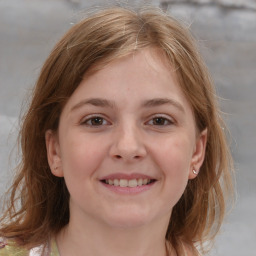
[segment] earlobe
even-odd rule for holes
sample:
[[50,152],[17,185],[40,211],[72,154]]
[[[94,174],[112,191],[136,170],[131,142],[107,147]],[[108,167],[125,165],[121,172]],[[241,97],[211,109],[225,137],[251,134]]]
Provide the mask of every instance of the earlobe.
[[49,164],[52,174],[58,177],[63,177],[63,173],[62,169],[60,153],[59,146],[58,138],[56,133],[51,130],[47,130],[45,134],[46,147],[47,151],[48,164]]
[[195,147],[192,158],[191,163],[189,174],[189,179],[193,179],[199,174],[200,168],[202,165],[205,157],[205,153],[207,141],[207,128],[201,132],[198,136],[196,142]]

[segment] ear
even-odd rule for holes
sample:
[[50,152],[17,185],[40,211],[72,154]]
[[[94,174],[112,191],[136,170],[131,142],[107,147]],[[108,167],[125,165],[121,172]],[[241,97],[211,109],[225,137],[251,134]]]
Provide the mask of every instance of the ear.
[[191,162],[191,164],[189,172],[189,179],[193,179],[198,175],[200,168],[202,165],[205,157],[205,153],[207,141],[207,129],[205,129],[198,135],[192,157]]
[[51,130],[47,130],[45,134],[46,147],[47,151],[48,164],[49,164],[52,174],[58,177],[63,177],[62,164],[60,154],[60,150],[58,138],[57,134]]

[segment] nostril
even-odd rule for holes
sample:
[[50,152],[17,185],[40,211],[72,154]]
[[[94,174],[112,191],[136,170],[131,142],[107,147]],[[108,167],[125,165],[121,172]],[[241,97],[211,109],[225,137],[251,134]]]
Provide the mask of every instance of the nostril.
[[[117,159],[126,159],[126,157],[121,155],[114,155],[114,158]],[[137,155],[129,157],[131,159],[139,159],[142,157],[140,155]]]

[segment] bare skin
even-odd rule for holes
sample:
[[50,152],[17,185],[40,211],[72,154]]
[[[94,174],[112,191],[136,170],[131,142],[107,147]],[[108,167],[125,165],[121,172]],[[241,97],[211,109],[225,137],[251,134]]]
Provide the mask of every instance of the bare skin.
[[[49,164],[54,175],[65,179],[70,195],[70,223],[58,234],[56,239],[61,256],[75,255],[110,256],[167,256],[165,238],[166,232],[173,208],[185,190],[188,180],[196,177],[192,170],[199,170],[204,158],[207,130],[198,135],[192,110],[177,82],[175,73],[165,62],[160,53],[153,49],[146,49],[111,63],[100,71],[84,79],[68,101],[63,110],[60,119],[59,129],[57,135],[51,131],[46,132],[46,140]],[[170,249],[169,256],[176,256],[174,250]]]

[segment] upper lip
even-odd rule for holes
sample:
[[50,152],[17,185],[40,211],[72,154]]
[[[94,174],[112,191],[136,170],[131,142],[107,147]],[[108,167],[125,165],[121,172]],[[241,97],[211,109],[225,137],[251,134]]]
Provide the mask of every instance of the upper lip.
[[157,180],[153,177],[148,175],[136,173],[129,174],[119,173],[116,173],[112,174],[105,176],[99,179],[102,180],[106,180],[123,179],[129,180],[136,179],[144,179]]

